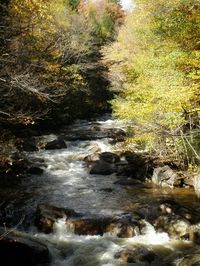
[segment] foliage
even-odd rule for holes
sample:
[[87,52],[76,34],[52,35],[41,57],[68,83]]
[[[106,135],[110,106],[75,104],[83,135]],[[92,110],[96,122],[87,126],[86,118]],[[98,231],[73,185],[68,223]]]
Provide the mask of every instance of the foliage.
[[[0,27],[0,65],[0,94],[1,98],[0,111],[0,122],[7,123],[27,125],[37,123],[42,120],[49,120],[62,123],[68,122],[74,118],[86,115],[86,110],[91,113],[100,111],[107,107],[106,98],[108,95],[106,86],[107,82],[103,75],[104,68],[100,62],[99,41],[99,36],[95,35],[95,28],[98,23],[102,24],[102,33],[104,28],[108,28],[109,33],[105,30],[103,34],[104,41],[110,38],[111,32],[114,29],[118,16],[112,17],[112,24],[110,19],[115,9],[118,10],[118,4],[111,3],[104,1],[105,8],[100,20],[89,21],[81,8],[81,1],[73,0],[60,0],[56,1],[50,0],[45,1],[39,0],[25,1],[11,0],[3,10],[6,10],[5,16],[1,18]],[[96,75],[103,94],[107,95],[99,100],[98,106],[93,105],[98,101],[93,99],[96,88],[93,86]],[[95,10],[98,10],[98,4],[94,4]]]
[[135,135],[134,140],[141,143],[146,143],[149,149],[163,155],[173,154],[179,158],[186,159],[188,164],[191,160],[199,160],[198,150],[199,116],[199,104],[200,100],[199,96],[200,50],[199,52],[200,45],[199,40],[200,32],[199,21],[200,7],[198,1],[184,0],[171,0],[167,2],[163,0],[154,1],[152,0],[137,0],[135,9],[126,19],[125,24],[120,30],[117,41],[109,47],[104,50],[104,60],[109,65],[110,71],[110,79],[112,80],[113,88],[117,93],[116,98],[112,101],[114,114],[124,119],[131,119],[133,123],[133,130]]
[[116,31],[122,23],[124,19],[124,14],[119,3],[116,1],[103,0],[93,1],[89,0],[91,1],[84,1],[80,2],[79,9],[80,13],[83,13],[86,18],[93,29],[96,41],[100,44],[104,44],[112,40],[115,36]]
[[107,101],[112,96],[108,89],[108,81],[104,74],[106,70],[101,61],[100,47],[111,39],[112,33],[118,24],[118,13],[121,14],[119,4],[105,0],[101,2],[104,6],[102,14],[98,2],[94,3],[95,19],[91,19],[86,15],[90,13],[86,6],[82,8],[80,0],[60,0],[56,1],[50,0],[26,0],[22,1],[14,0],[5,0],[0,3],[0,119],[1,136],[0,141],[1,154],[0,161],[0,173],[8,170],[22,154],[17,149],[17,142],[15,136],[21,128],[25,133],[30,127],[39,128],[53,127],[68,123],[77,118],[86,118],[109,109]]

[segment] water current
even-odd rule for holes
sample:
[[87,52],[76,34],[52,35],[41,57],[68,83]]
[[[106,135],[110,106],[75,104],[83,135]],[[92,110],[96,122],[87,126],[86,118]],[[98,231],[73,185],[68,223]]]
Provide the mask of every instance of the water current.
[[[173,198],[189,207],[197,203],[196,197],[192,190],[181,189],[172,189],[154,187],[150,184],[146,184],[138,186],[122,186],[114,183],[119,179],[115,174],[109,175],[91,175],[84,160],[86,156],[92,154],[96,148],[100,152],[117,150],[117,148],[111,144],[112,137],[110,132],[114,130],[125,130],[125,127],[121,121],[111,120],[108,116],[96,121],[78,121],[69,127],[65,128],[59,134],[64,136],[67,148],[55,150],[42,150],[35,152],[31,152],[27,154],[30,160],[43,169],[44,173],[40,176],[34,175],[28,177],[23,180],[18,187],[11,188],[6,192],[9,196],[9,202],[22,213],[30,214],[36,209],[37,205],[42,203],[67,208],[71,208],[78,212],[102,215],[110,215],[121,214],[125,212],[134,214],[134,211],[139,208],[144,209],[146,216],[154,210],[155,202],[162,198]],[[115,234],[106,233],[102,236],[80,235],[76,235],[71,227],[66,228],[65,219],[60,219],[54,225],[54,232],[50,234],[39,233],[32,224],[29,229],[30,233],[45,241],[49,246],[52,256],[52,266],[102,266],[133,265],[179,265],[183,258],[186,250],[190,249],[193,244],[189,241],[179,241],[170,239],[167,233],[163,232],[157,232],[151,224],[146,221],[146,232],[142,235],[137,235],[131,238],[118,238]],[[149,264],[146,262],[129,263],[116,259],[115,254],[125,247],[130,249],[136,245],[148,246],[158,254],[158,258]],[[57,138],[56,134],[41,136],[40,140],[48,142]],[[171,259],[173,254],[180,254]],[[1,191],[1,197],[5,196]],[[167,258],[163,263],[163,257]]]

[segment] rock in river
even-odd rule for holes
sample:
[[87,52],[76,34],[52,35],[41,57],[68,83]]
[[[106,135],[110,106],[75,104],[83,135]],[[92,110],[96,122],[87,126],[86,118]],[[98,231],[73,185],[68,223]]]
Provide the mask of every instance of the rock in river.
[[116,216],[104,216],[94,215],[90,214],[89,216],[78,213],[70,209],[60,208],[53,206],[43,204],[38,206],[37,210],[36,225],[41,232],[47,233],[51,233],[53,230],[54,224],[58,219],[66,217],[66,228],[71,228],[75,234],[82,235],[103,235],[104,233],[108,233],[113,234],[121,238],[126,238],[134,236],[136,231],[139,232],[139,224],[138,220],[134,220],[131,214],[123,214]]
[[155,168],[153,173],[152,180],[153,183],[160,186],[170,187],[173,188],[175,186],[179,186],[181,184],[181,180],[179,179],[177,174],[167,165],[163,167],[161,167]]
[[50,256],[49,251],[46,245],[41,241],[25,233],[20,232],[15,230],[12,230],[5,232],[5,228],[0,228],[0,253],[1,265],[8,266],[20,265],[21,266],[49,266],[50,264]]

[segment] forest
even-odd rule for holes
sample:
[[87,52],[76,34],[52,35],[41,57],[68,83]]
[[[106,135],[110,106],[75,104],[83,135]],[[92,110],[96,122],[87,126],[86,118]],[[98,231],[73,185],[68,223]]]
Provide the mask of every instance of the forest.
[[132,121],[131,131],[133,135],[127,141],[127,145],[134,143],[148,149],[149,153],[155,153],[183,163],[187,167],[197,166],[199,162],[199,110],[199,77],[200,47],[199,0],[171,0],[166,3],[162,0],[156,1],[135,1],[135,8],[130,12],[123,11],[118,0],[103,0],[99,2],[87,2],[75,0],[44,1],[40,0],[24,1],[11,1],[1,1],[0,41],[0,89],[1,101],[0,108],[1,144],[6,153],[1,155],[1,162],[6,161],[6,154],[11,152],[4,147],[4,143],[13,150],[15,145],[15,128],[22,127],[46,126],[53,127],[71,122],[77,118],[87,118],[94,114],[98,114],[112,111],[114,116],[126,120]]
[[111,111],[108,102],[113,97],[113,93],[109,90],[109,80],[107,76],[107,67],[102,61],[101,47],[114,40],[118,30],[124,19],[124,13],[117,1],[107,0],[95,3],[73,0],[45,1],[39,0],[12,1],[1,1],[0,11],[1,15],[0,22],[0,119],[1,137],[0,144],[2,152],[0,158],[2,171],[6,170],[15,159],[20,141],[18,134],[19,129],[27,131],[32,128],[53,128],[67,124],[78,118],[86,118]]
[[171,0],[167,2],[162,0],[154,1],[140,1],[136,1],[136,7],[133,12],[127,15],[124,24],[120,29],[116,41],[104,50],[104,59],[109,66],[109,75],[112,82],[112,88],[117,96],[111,101],[114,115],[118,116],[123,119],[130,119],[133,125],[132,129],[134,137],[128,141],[133,142],[148,148],[153,153],[158,153],[160,156],[172,158],[173,160],[182,161],[185,166],[199,165],[199,149],[200,145],[199,138],[199,117],[200,89],[199,85],[200,63],[200,44],[199,40],[200,32],[200,27],[199,20],[200,16],[199,1],[191,0],[193,1]]
[[0,200],[0,257],[2,266],[118,266],[122,265],[167,266],[200,266],[200,62],[200,0],[94,0],[0,0]]

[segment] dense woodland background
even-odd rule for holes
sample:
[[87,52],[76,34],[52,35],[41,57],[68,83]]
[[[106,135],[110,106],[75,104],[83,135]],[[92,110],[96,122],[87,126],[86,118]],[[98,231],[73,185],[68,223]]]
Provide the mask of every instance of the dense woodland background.
[[60,0],[56,1],[28,0],[21,1],[15,0],[5,1],[0,1],[0,126],[1,134],[0,145],[1,151],[0,162],[1,166],[0,172],[8,171],[16,158],[20,158],[19,131],[33,129],[57,128],[72,121],[77,118],[86,118],[112,110],[115,117],[131,121],[132,125],[130,129],[131,136],[124,144],[131,149],[134,145],[138,145],[149,152],[177,162],[184,167],[197,171],[200,158],[200,104],[200,89],[199,85],[200,63],[200,5],[198,0],[156,0],[136,0],[134,9],[129,12],[124,12],[117,0],[84,1],[74,0]]

